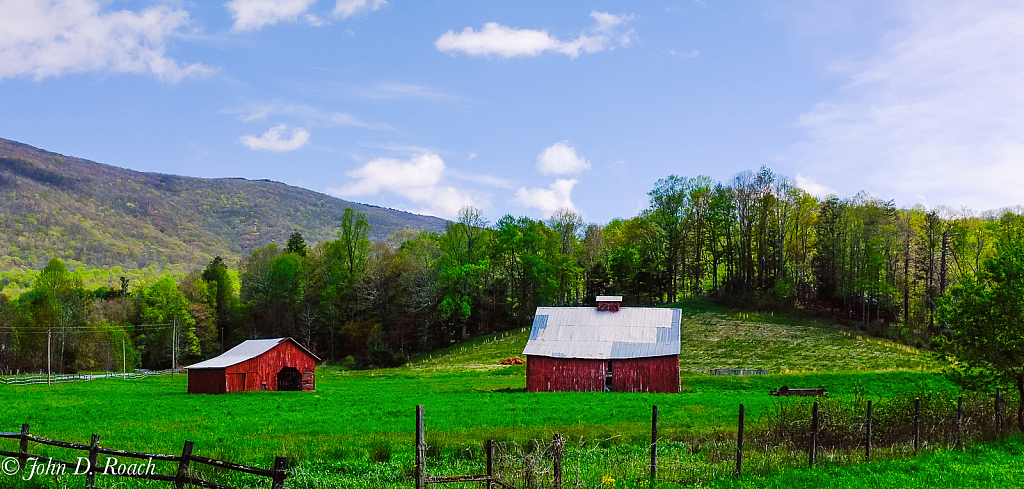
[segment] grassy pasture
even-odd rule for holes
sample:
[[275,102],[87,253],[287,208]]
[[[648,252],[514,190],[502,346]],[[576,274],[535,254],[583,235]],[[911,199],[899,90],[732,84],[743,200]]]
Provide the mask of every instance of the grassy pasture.
[[[368,371],[347,371],[332,367],[318,368],[317,393],[252,392],[223,395],[187,395],[185,376],[149,378],[142,380],[107,379],[50,386],[0,386],[0,431],[17,431],[21,423],[30,423],[33,434],[86,444],[91,433],[100,433],[107,448],[178,454],[185,439],[194,441],[197,455],[268,467],[277,455],[289,456],[298,466],[290,487],[405,487],[411,470],[415,404],[427,405],[428,442],[435,447],[429,466],[450,475],[480,471],[479,446],[487,438],[514,441],[528,448],[531,439],[548,439],[557,432],[576,442],[567,450],[587,468],[590,479],[643,463],[651,405],[660,405],[662,436],[679,439],[696,434],[733,433],[737,405],[745,402],[750,423],[766,422],[787,400],[766,395],[776,387],[826,386],[832,398],[851,399],[864,396],[878,400],[925,391],[944,391],[954,396],[954,389],[935,369],[940,365],[928,354],[883,341],[859,337],[816,323],[793,326],[788,319],[705,310],[685,315],[682,394],[525,393],[524,366],[504,367],[499,360],[520,354],[528,333],[519,331],[480,338],[416,359],[403,368]],[[773,376],[710,377],[708,368],[768,368]],[[668,461],[674,450],[688,457],[706,457],[681,441],[664,445]],[[35,445],[34,452],[70,460],[80,454]],[[776,461],[770,468],[798,466],[799,460]],[[246,484],[252,480],[222,475],[218,480]],[[1,440],[2,450],[17,450],[14,440]],[[703,460],[695,471],[721,470]],[[716,479],[715,473],[695,476],[704,481]],[[67,480],[75,488],[81,477]],[[629,482],[620,477],[620,488]]]

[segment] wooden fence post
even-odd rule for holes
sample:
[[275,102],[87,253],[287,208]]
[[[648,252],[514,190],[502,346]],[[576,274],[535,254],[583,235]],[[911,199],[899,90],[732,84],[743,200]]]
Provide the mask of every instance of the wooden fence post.
[[19,451],[20,455],[21,467],[25,467],[27,463],[28,456],[28,452],[29,424],[23,424],[21,428],[21,433]]
[[175,488],[179,489],[183,488],[187,478],[188,478],[188,471],[194,442],[190,441],[185,441],[182,453],[181,459],[175,479]]
[[87,474],[87,488],[92,489],[95,487],[95,474],[98,461],[98,452],[100,440],[100,436],[96,434],[92,434],[91,437],[90,448],[88,460],[89,460],[89,468]]
[[920,410],[921,402],[920,398],[916,398],[915,401],[914,428],[914,450],[918,451],[920,447]]
[[416,442],[415,461],[416,465],[415,470],[415,489],[425,489],[425,436],[424,413],[424,405],[416,405]]
[[486,485],[486,489],[493,489],[494,485],[494,441],[490,439],[487,440],[485,445],[486,457],[486,467],[488,479]]
[[873,405],[871,400],[867,400],[866,427],[865,452],[865,461],[870,461],[871,452],[872,434]]
[[286,457],[276,457],[273,472],[274,470],[272,486],[272,489],[284,489],[284,482],[287,476],[287,471],[288,463]]
[[657,451],[658,429],[658,406],[654,405],[652,408],[652,424],[650,452],[650,480],[649,485],[651,489],[656,488],[657,472]]
[[956,441],[957,445],[961,448],[963,447],[963,397],[958,395],[957,408],[956,431],[956,435],[957,439]]
[[742,475],[743,447],[744,433],[744,422],[745,406],[741,403],[739,406],[737,439],[736,466],[735,475],[738,477]]
[[562,489],[563,467],[562,468],[564,442],[562,436],[559,434],[554,434],[553,441],[554,456],[553,467],[554,489]]
[[819,402],[815,401],[813,404],[812,413],[811,436],[811,444],[809,454],[809,467],[813,467],[815,462],[818,442],[819,412]]

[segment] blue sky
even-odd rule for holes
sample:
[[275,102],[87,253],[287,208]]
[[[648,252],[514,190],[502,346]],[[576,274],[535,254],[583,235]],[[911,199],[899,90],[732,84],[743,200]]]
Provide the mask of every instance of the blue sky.
[[862,190],[906,207],[917,203],[983,210],[1024,203],[1024,4],[1013,1],[742,1],[560,2],[321,0],[232,0],[228,2],[52,0],[0,2],[0,136],[54,151],[131,169],[207,177],[268,178],[360,202],[452,218],[462,205],[477,205],[492,222],[507,213],[543,218],[560,207],[572,207],[593,223],[637,215],[656,180],[672,174],[730,180],[736,173],[766,165],[814,194],[851,196]]

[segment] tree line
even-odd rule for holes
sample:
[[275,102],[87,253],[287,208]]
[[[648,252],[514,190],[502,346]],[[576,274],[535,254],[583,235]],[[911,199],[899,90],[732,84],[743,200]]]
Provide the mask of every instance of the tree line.
[[987,260],[996,255],[1013,211],[981,213],[920,206],[903,208],[864,193],[847,199],[814,197],[768,168],[738,174],[729,181],[671,175],[654,183],[647,208],[635,217],[590,225],[572,210],[561,210],[545,221],[507,215],[492,224],[468,206],[441,232],[402,231],[383,241],[371,242],[367,217],[348,208],[339,221],[335,239],[308,245],[298,230],[281,246],[272,242],[233,264],[216,257],[204,268],[142,281],[123,279],[120,288],[89,289],[57,259],[51,260],[28,290],[17,297],[0,297],[0,370],[44,370],[48,357],[57,371],[176,367],[216,355],[246,339],[291,336],[325,359],[352,367],[397,366],[413,355],[481,334],[530,325],[535,307],[591,305],[595,295],[622,295],[626,305],[660,305],[688,298],[708,298],[737,306],[779,311],[797,307],[844,320],[874,334],[922,346],[950,331],[939,309],[944,293],[983,272]]

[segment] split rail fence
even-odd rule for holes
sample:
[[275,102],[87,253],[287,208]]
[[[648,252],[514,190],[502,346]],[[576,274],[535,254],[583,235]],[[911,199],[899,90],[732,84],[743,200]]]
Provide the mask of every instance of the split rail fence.
[[[20,441],[19,452],[0,451],[0,455],[19,459],[21,470],[26,470],[31,460],[50,467],[59,467],[64,474],[68,469],[78,471],[81,467],[81,463],[71,463],[31,454],[29,450],[29,442],[61,448],[88,452],[88,464],[86,470],[78,475],[85,475],[87,488],[94,489],[97,472],[102,475],[172,482],[175,488],[180,489],[187,485],[212,489],[235,489],[230,486],[210,482],[190,475],[190,466],[194,462],[225,470],[246,473],[272,479],[272,489],[283,489],[287,474],[287,458],[277,456],[273,470],[268,470],[199,456],[192,453],[194,444],[192,441],[185,441],[181,455],[176,455],[136,452],[105,448],[100,445],[101,436],[95,434],[91,436],[90,444],[86,445],[48,439],[30,434],[28,424],[23,424],[19,433],[7,432],[0,432],[0,438],[16,439]],[[145,470],[141,473],[130,473],[120,470],[108,471],[109,464],[100,464],[98,456],[102,455],[112,456],[151,461],[178,462],[178,468],[174,475],[159,474],[152,470]]]
[[[937,419],[934,412],[923,415],[921,398],[914,399],[910,408],[900,416],[905,422],[895,428],[889,418],[885,435],[876,431],[875,403],[866,400],[866,409],[853,430],[841,433],[825,421],[831,414],[824,412],[820,401],[814,401],[806,418],[796,424],[806,431],[783,429],[773,435],[774,440],[794,451],[806,451],[807,466],[814,467],[819,461],[822,451],[842,449],[863,450],[863,461],[872,461],[872,452],[880,446],[912,443],[914,453],[920,452],[924,443],[944,443],[960,449],[975,435],[982,435],[985,440],[1001,440],[1007,433],[1009,424],[1004,409],[1004,396],[997,388],[990,405],[992,409],[979,416],[978,405],[972,405],[972,415],[968,417],[964,397],[957,397],[955,415],[948,413],[950,419]],[[524,460],[518,464],[509,464],[510,442],[485,441],[486,474],[440,477],[427,475],[426,465],[428,449],[424,423],[424,406],[416,406],[415,489],[427,489],[427,485],[464,482],[485,482],[487,488],[516,489],[515,480],[527,489],[546,487],[557,489],[570,486],[564,476],[565,467],[563,457],[565,442],[561,434],[555,434],[542,456],[550,458],[550,468],[544,471],[538,470],[539,461],[529,459],[525,453],[518,453]],[[651,489],[655,488],[664,479],[659,477],[659,407],[654,405],[651,412],[651,432],[647,480]],[[744,469],[744,447],[747,425],[745,404],[738,404],[733,476],[742,476]],[[767,438],[756,439],[757,445],[763,446]],[[570,487],[579,487],[582,481],[576,481]],[[543,471],[545,480],[537,480]],[[496,455],[496,449],[506,452]]]

